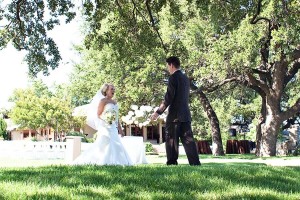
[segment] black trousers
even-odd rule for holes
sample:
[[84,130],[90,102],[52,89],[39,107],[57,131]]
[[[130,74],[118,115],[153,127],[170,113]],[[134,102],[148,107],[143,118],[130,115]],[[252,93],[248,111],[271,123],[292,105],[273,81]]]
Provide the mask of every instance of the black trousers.
[[166,125],[166,133],[165,137],[166,141],[165,146],[166,144],[167,164],[168,165],[178,165],[177,161],[179,153],[179,137],[183,145],[190,165],[200,165],[200,162],[198,153],[196,145],[194,139],[191,127],[191,122],[167,122]]

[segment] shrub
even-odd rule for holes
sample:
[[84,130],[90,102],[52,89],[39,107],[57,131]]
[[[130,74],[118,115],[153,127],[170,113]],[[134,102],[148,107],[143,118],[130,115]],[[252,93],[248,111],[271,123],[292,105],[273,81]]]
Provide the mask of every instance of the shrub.
[[81,140],[82,142],[89,143],[93,142],[94,141],[86,137],[86,135],[82,134],[84,133],[74,131],[72,132],[66,133],[66,136],[78,136],[82,137]]
[[0,118],[0,137],[6,138],[5,137],[7,127],[7,123],[3,120],[5,119]]
[[298,144],[295,149],[293,153],[293,156],[299,156],[300,154],[300,145]]
[[145,151],[148,152],[153,152],[154,150],[154,149],[151,143],[150,142],[146,142],[148,143],[145,143]]

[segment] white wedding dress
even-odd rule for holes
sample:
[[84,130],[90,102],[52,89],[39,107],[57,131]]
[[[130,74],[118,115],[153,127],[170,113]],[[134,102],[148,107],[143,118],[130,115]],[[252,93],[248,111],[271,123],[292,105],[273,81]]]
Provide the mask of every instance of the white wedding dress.
[[[97,127],[97,137],[95,141],[90,148],[89,148],[73,161],[73,165],[84,165],[88,164],[97,165],[124,165],[122,166],[129,165],[133,165],[133,164],[121,141],[120,137],[118,134],[117,124],[118,118],[118,105],[110,103],[105,105],[101,118],[97,120],[95,124]],[[114,111],[116,114],[116,118],[111,124],[101,119],[105,119],[105,113],[108,111]]]

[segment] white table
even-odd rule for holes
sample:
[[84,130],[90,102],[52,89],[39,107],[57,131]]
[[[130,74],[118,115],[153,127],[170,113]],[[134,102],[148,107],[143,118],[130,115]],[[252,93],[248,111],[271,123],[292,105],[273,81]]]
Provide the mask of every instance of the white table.
[[121,141],[128,153],[134,165],[135,164],[146,164],[148,163],[146,159],[145,150],[145,146],[143,141],[143,137],[137,136],[125,136],[121,138]]

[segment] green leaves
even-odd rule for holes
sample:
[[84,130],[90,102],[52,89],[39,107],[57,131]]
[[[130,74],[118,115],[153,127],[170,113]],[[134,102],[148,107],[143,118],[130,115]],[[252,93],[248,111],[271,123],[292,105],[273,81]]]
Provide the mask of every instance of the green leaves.
[[[0,17],[2,25],[0,29],[0,49],[5,47],[8,42],[12,42],[14,46],[17,50],[23,50],[27,51],[25,59],[28,65],[30,75],[35,76],[42,71],[44,75],[48,75],[48,67],[54,69],[59,66],[59,64],[61,57],[58,49],[52,38],[48,37],[47,32],[53,29],[55,26],[60,24],[60,20],[62,16],[66,16],[66,23],[69,23],[75,16],[75,12],[71,10],[75,5],[69,0],[63,0],[59,1],[55,0],[45,0],[35,1],[32,0],[28,1],[14,1],[6,5],[8,9],[1,10]],[[47,12],[46,6],[48,6],[50,12]]]
[[2,117],[1,115],[0,117],[0,137],[3,137],[5,135],[7,127],[7,124]]
[[[170,55],[179,56],[182,62],[182,68],[191,79],[199,86],[211,91],[218,88],[218,92],[208,96],[222,121],[221,128],[225,134],[231,119],[236,113],[252,119],[257,112],[257,107],[237,106],[236,101],[244,97],[237,85],[253,89],[263,96],[267,93],[275,91],[279,94],[284,94],[292,98],[278,96],[277,100],[287,99],[286,109],[298,100],[296,93],[298,80],[292,73],[298,70],[292,63],[298,62],[291,54],[300,43],[299,32],[299,3],[295,1],[250,1],[246,0],[230,1],[196,1],[192,0],[168,1],[148,1],[144,2],[134,1],[103,1],[88,1],[84,4],[86,11],[89,31],[86,36],[85,41],[86,49],[81,49],[83,60],[77,67],[72,79],[72,89],[77,106],[87,102],[104,82],[113,82],[117,89],[116,97],[121,105],[121,114],[126,113],[131,104],[156,106],[162,98],[165,91],[163,83],[167,80],[168,75],[165,70],[165,58]],[[195,122],[193,126],[200,134],[207,132],[208,124],[198,102],[194,96],[191,102]],[[283,81],[291,81],[283,92],[279,87],[275,89],[274,82],[279,81],[276,86],[285,85]],[[245,98],[251,102],[255,97],[250,95]],[[286,65],[277,65],[273,63],[289,63]],[[275,71],[283,72],[275,76]],[[232,83],[228,87],[224,87],[228,82]]]
[[60,130],[69,130],[73,125],[71,123],[78,124],[77,120],[73,119],[72,114],[72,110],[71,101],[69,97],[63,96],[58,93],[53,95],[46,86],[38,81],[33,83],[33,85],[31,88],[23,89],[16,90],[12,99],[16,105],[12,109],[9,115],[16,124],[20,125],[20,128],[27,128],[36,129],[48,127],[54,127]]

